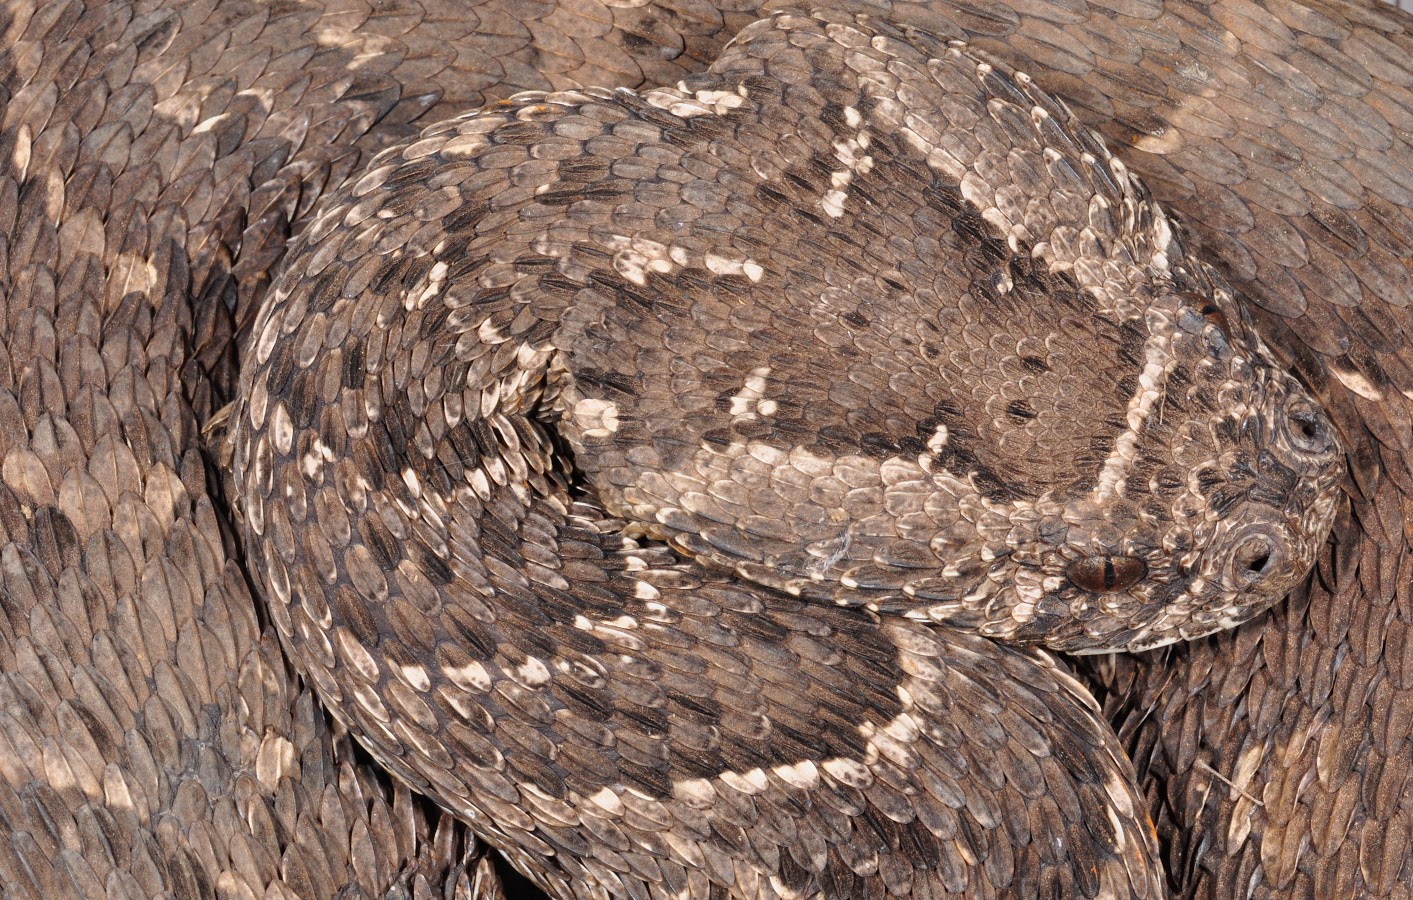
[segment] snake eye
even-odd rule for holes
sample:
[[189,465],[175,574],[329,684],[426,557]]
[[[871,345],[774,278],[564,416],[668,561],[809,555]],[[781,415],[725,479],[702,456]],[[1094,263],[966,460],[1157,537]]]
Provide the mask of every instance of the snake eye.
[[1113,593],[1127,589],[1142,579],[1148,572],[1146,563],[1140,559],[1126,556],[1097,555],[1081,558],[1071,563],[1066,570],[1066,576],[1070,582],[1081,589],[1095,593]]

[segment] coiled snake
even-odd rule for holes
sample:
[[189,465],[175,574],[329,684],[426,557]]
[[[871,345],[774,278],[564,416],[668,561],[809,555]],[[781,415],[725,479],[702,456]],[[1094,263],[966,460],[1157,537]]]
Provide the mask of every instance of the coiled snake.
[[[923,36],[861,19],[785,16],[748,28],[703,77],[643,95],[532,95],[432,129],[385,153],[320,207],[255,322],[231,434],[250,559],[298,665],[387,768],[445,803],[554,896],[858,896],[877,880],[889,894],[975,891],[974,882],[1066,895],[1155,894],[1157,877],[1132,861],[1147,836],[1111,748],[1049,708],[1077,702],[1051,664],[899,621],[818,609],[731,581],[624,536],[596,502],[677,546],[779,589],[1085,650],[1142,647],[1244,620],[1301,578],[1328,530],[1342,455],[1321,412],[1238,328],[1237,308],[1187,260],[1160,214],[1045,96]],[[579,501],[547,426],[556,424],[592,490]],[[1048,804],[1051,782],[1075,782],[1075,804]]]
[[[220,353],[188,353],[186,334],[220,335],[222,309],[250,309],[290,222],[315,209],[254,327],[233,442],[255,577],[268,588],[274,624],[323,697],[389,769],[452,808],[557,896],[1031,894],[1157,896],[1163,879],[1124,760],[1077,685],[1047,657],[949,630],[959,625],[1075,650],[1152,646],[1241,621],[1298,581],[1329,521],[1340,454],[1323,414],[1267,354],[1219,275],[1188,257],[1163,214],[1047,95],[1004,72],[1005,46],[947,46],[956,22],[830,13],[767,19],[677,90],[532,96],[405,139],[356,176],[347,146],[381,114],[393,112],[363,143],[388,143],[433,95],[359,76],[288,47],[279,91],[259,78],[279,42],[235,39],[309,28],[336,61],[355,44],[300,7],[185,7],[181,18],[217,24],[205,43],[169,13],[59,5],[11,20],[6,128],[12,159],[9,349],[17,373],[4,475],[13,511],[9,615],[7,820],[38,816],[63,865],[41,867],[33,829],[13,827],[6,867],[21,892],[62,882],[128,892],[175,877],[192,892],[339,881],[287,836],[316,819],[333,834],[380,808],[283,789],[321,768],[319,724],[302,711],[304,753],[219,686],[211,663],[239,661],[191,611],[194,586],[219,574],[223,549],[210,539],[203,485],[198,459],[180,451],[214,383],[190,374]],[[1351,308],[1377,320],[1383,337],[1368,353],[1346,338],[1331,367],[1281,341],[1345,432],[1368,446],[1334,381],[1395,411],[1397,318],[1373,299]],[[1197,237],[1275,314],[1324,298],[1263,292],[1242,276],[1267,247],[1192,217]],[[1386,294],[1397,245],[1354,218],[1349,270]],[[267,847],[242,839],[217,786],[245,777],[240,816]],[[1398,883],[1367,840],[1353,869],[1366,885]],[[1376,518],[1379,462],[1361,450],[1353,470]],[[357,880],[387,884],[378,849],[354,849]],[[326,115],[282,100],[322,90],[346,99]],[[1311,872],[1260,849],[1271,885]],[[140,480],[113,463],[124,443],[145,453]],[[227,78],[212,65],[228,51],[254,62]],[[1349,557],[1326,577],[1336,591],[1351,585]],[[1251,824],[1226,832],[1236,866]],[[571,451],[590,492],[555,462]],[[1247,744],[1244,780],[1268,762]],[[82,429],[40,412],[57,400]],[[111,659],[127,684],[97,686]],[[187,385],[163,378],[191,354]],[[67,675],[50,638],[81,662]],[[1396,209],[1365,204],[1396,231]],[[905,228],[872,237],[873,217]]]

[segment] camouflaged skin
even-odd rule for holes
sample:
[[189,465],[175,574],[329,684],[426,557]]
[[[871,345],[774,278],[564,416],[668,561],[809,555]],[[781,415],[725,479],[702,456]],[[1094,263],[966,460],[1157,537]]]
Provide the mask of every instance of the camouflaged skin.
[[357,142],[377,120],[391,133],[428,102],[402,88],[415,82],[404,59],[374,58],[395,23],[314,5],[70,3],[7,3],[0,15],[0,449],[0,896],[8,898],[429,896],[494,883],[494,873],[480,869],[464,830],[373,768],[347,737],[336,737],[309,688],[300,686],[255,602],[202,446],[201,425],[233,380],[232,306],[252,301],[299,213],[363,159]]
[[[940,35],[961,38],[1034,76],[1100,130],[1161,201],[1180,213],[1207,253],[1221,254],[1236,285],[1271,313],[1256,312],[1269,343],[1291,358],[1331,412],[1353,457],[1350,505],[1313,585],[1258,625],[1170,654],[1177,662],[1126,667],[1118,684],[1134,691],[1130,732],[1153,789],[1175,887],[1181,896],[1403,896],[1407,891],[1409,715],[1406,648],[1409,519],[1407,301],[1409,18],[1381,4],[1134,2],[1118,4],[1051,3],[878,4],[872,11],[917,20]],[[101,92],[168,79],[154,90],[172,94],[187,70],[203,73],[209,116],[224,110],[251,75],[348,49],[356,64],[327,69],[335,93],[352,70],[370,73],[385,100],[449,115],[518,89],[671,83],[714,58],[725,39],[761,14],[756,5],[516,3],[378,3],[286,3],[272,16],[265,5],[224,4],[241,38],[153,48],[131,4],[13,3],[4,9],[5,136],[14,139],[9,99],[27,84],[62,95],[92,96],[64,42],[71,33],[82,48],[93,21],[116,21],[113,43],[213,62],[113,72]],[[20,896],[78,894],[70,851],[55,870],[45,846],[75,847],[76,829],[53,830],[66,806],[83,822],[102,806],[71,790],[68,774],[42,769],[33,750],[5,772],[10,791],[32,795],[58,784],[64,791],[44,806],[5,801],[8,845],[25,849],[0,863],[2,888]],[[48,635],[45,674],[26,668],[40,686],[78,659],[51,628],[28,583],[52,579],[32,564],[21,589],[4,592],[14,633]],[[29,724],[47,708],[8,654],[2,669],[30,702],[5,701],[6,734],[53,741],[59,726]],[[340,839],[325,840],[313,853],[291,848],[287,834],[225,816],[217,835],[255,835],[267,858],[343,860]],[[150,847],[154,822],[204,821],[177,809],[170,776],[149,807],[157,813],[110,832]],[[324,747],[328,740],[276,665],[266,683]],[[11,393],[31,346],[13,323],[25,300],[7,317],[3,332]],[[213,38],[228,28],[205,4],[186,4],[180,27]],[[22,516],[7,519],[9,557],[32,555],[39,535]],[[299,799],[308,770],[277,784],[279,809],[313,809]],[[81,135],[126,113],[92,105],[73,122]],[[138,866],[157,885],[199,885],[164,863]],[[320,881],[276,876],[277,891],[320,897]],[[97,587],[136,600],[122,580],[79,564]],[[122,873],[151,853],[111,839]],[[6,427],[7,452],[34,441],[26,423]],[[354,842],[353,859],[370,859],[394,841]],[[7,161],[13,206],[30,174]],[[191,827],[166,825],[165,846],[185,847]],[[49,358],[50,386],[83,383]],[[114,747],[91,758],[124,769],[125,751]],[[240,607],[249,601],[242,581],[223,587]],[[0,476],[11,495],[25,478],[12,469]],[[148,306],[107,320],[143,322]],[[50,248],[38,267],[56,272],[58,254]],[[189,720],[177,717],[173,734],[195,736]],[[188,453],[197,443],[188,429],[175,445]],[[226,121],[243,121],[258,110],[240,106]],[[52,248],[58,220],[40,226]],[[365,102],[364,81],[344,94]],[[214,582],[185,572],[206,593]],[[236,290],[245,307],[259,291]],[[6,235],[7,274],[16,251]],[[204,496],[194,479],[187,496]]]
[[[1413,679],[1406,664],[1413,557],[1407,521],[1413,520],[1413,420],[1408,313],[1413,200],[1413,62],[1413,22],[1406,13],[1377,2],[1038,2],[867,3],[867,10],[961,40],[1032,77],[1067,102],[1184,222],[1203,253],[1223,262],[1226,276],[1250,299],[1265,339],[1297,368],[1335,422],[1351,455],[1350,505],[1310,584],[1264,619],[1228,636],[1173,649],[1150,661],[1120,662],[1115,709],[1151,790],[1177,897],[1403,897],[1413,884],[1408,852],[1413,825],[1407,760],[1413,751]],[[710,58],[718,41],[699,26],[713,16],[697,5],[613,10],[618,24],[633,20],[632,34],[677,33],[687,56]],[[720,12],[726,33],[759,12],[747,3]]]
[[[553,257],[554,286],[517,283],[510,290],[548,292],[590,272],[552,336],[550,400],[577,470],[607,508],[690,553],[797,596],[884,611],[1073,652],[1143,649],[1233,626],[1263,610],[1307,575],[1331,522],[1344,453],[1309,394],[1268,356],[1220,278],[1191,258],[1140,184],[1053,99],[924,33],[846,17],[823,26],[827,39],[763,22],[744,30],[708,75],[642,97],[682,122],[646,113],[636,146],[589,138],[570,179],[561,175],[536,202],[564,207],[564,221],[506,239],[530,255]],[[1098,593],[1066,576],[1081,565],[1115,558],[1139,572],[1131,583]],[[545,152],[573,152],[550,137]]]
[[[934,63],[902,33],[862,20],[783,16],[745,32],[712,71],[675,91],[531,93],[434,127],[383,154],[317,208],[255,321],[232,421],[233,478],[241,500],[251,561],[287,647],[327,704],[393,773],[429,793],[555,897],[1160,896],[1152,837],[1122,759],[1076,683],[1048,657],[902,619],[800,601],[701,567],[661,546],[626,538],[589,495],[577,503],[551,412],[568,387],[549,373],[579,327],[601,321],[604,301],[672,304],[688,297],[649,279],[629,298],[636,259],[613,260],[623,230],[647,234],[666,217],[701,217],[704,229],[735,231],[712,190],[744,185],[751,168],[725,165],[815,122],[853,43],[884,42],[875,59],[925,69]],[[978,115],[1013,118],[1015,83],[938,44],[938,81]],[[696,278],[749,315],[750,273],[713,275],[705,260]],[[866,204],[863,176],[855,193],[802,195],[776,215],[834,202]],[[724,249],[694,244],[689,230],[679,248],[734,264]],[[922,177],[903,188],[948,190],[942,174]],[[823,128],[802,146],[829,147]],[[1199,336],[1212,326],[1191,308]],[[1315,469],[1337,475],[1328,455]]]
[[1409,316],[1413,186],[1413,36],[1409,14],[1378,3],[1135,3],[1113,4],[932,4],[894,11],[1028,72],[1071,105],[1190,230],[1197,245],[1251,300],[1261,334],[1310,384],[1350,450],[1349,513],[1340,519],[1312,580],[1272,613],[1236,632],[1101,671],[1115,692],[1110,706],[1152,796],[1175,896],[1203,898],[1404,897],[1413,887],[1409,850],[1413,816],[1407,760],[1413,751],[1413,683],[1407,663],[1413,566],[1408,522],[1413,521],[1413,378]]

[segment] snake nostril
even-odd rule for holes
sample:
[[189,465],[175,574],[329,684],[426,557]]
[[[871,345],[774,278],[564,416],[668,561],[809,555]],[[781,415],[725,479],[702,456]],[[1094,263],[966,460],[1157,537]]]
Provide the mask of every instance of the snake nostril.
[[1310,417],[1301,415],[1293,416],[1297,432],[1307,441],[1314,441],[1319,435],[1320,431],[1317,425]]
[[1112,593],[1128,589],[1146,576],[1148,570],[1145,561],[1134,557],[1106,555],[1094,555],[1075,560],[1066,568],[1066,576],[1071,583],[1084,590],[1096,593]]
[[1244,562],[1244,569],[1253,576],[1257,576],[1263,572],[1269,562],[1270,556],[1268,552],[1263,552]]
[[1276,556],[1275,549],[1270,540],[1264,537],[1254,537],[1239,545],[1233,555],[1233,575],[1243,585],[1251,585],[1265,577],[1273,567],[1273,560]]
[[1323,430],[1314,415],[1307,411],[1302,410],[1292,413],[1291,418],[1293,431],[1301,439],[1308,444],[1316,444],[1323,435]]
[[1333,442],[1329,426],[1322,413],[1308,401],[1302,399],[1291,406],[1287,411],[1288,430],[1291,442],[1297,450],[1308,453],[1324,453],[1332,448]]

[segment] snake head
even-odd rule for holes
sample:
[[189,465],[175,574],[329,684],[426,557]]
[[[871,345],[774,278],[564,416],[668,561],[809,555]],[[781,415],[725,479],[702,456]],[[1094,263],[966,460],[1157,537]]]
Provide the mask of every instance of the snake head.
[[[811,23],[784,18],[746,31],[710,72],[670,90],[614,98],[645,123],[681,117],[666,139],[633,145],[634,167],[596,159],[597,172],[649,171],[642,186],[603,176],[632,203],[596,213],[585,160],[574,161],[567,219],[589,224],[549,232],[536,249],[557,259],[557,290],[572,275],[581,283],[555,332],[550,404],[585,480],[610,510],[691,555],[777,589],[827,602],[862,605],[1073,652],[1147,648],[1238,624],[1272,603],[1307,574],[1330,525],[1344,463],[1332,426],[1309,394],[1270,354],[1222,278],[1187,252],[1176,227],[1116,158],[1053,97],[950,46],[881,24],[876,35],[792,34]],[[800,42],[839,59],[808,85],[795,84],[790,52]]]
[[[971,590],[992,597],[988,603],[946,601],[928,610],[934,618],[1078,653],[1146,649],[1239,625],[1284,596],[1308,573],[1332,520],[1344,463],[1335,428],[1307,391],[1271,356],[1241,307],[1212,272],[1199,265],[1178,277],[1201,288],[1156,296],[1145,312],[1147,329],[1138,384],[1120,413],[1122,394],[1107,398],[1113,412],[1106,416],[1099,396],[1087,421],[1094,446],[1110,447],[1094,478],[1015,506],[1004,542],[1009,550],[988,572],[988,582]],[[1093,427],[1106,418],[1117,424],[1122,414],[1125,426],[1111,431]]]

